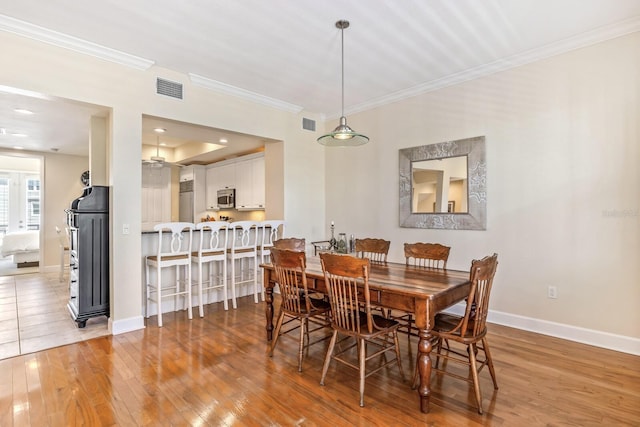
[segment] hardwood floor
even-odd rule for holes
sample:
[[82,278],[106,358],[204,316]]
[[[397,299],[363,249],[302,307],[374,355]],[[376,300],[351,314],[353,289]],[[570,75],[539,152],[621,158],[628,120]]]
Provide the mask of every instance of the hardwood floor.
[[79,329],[71,317],[66,307],[69,296],[68,283],[59,281],[58,273],[35,274],[0,276],[0,359],[50,348],[108,334],[107,325],[107,318],[103,316],[89,319],[85,328]]
[[302,373],[297,372],[297,336],[282,338],[272,358],[266,352],[263,304],[254,304],[250,296],[239,300],[239,309],[225,312],[220,304],[207,305],[205,317],[187,320],[184,312],[165,314],[163,328],[156,328],[156,318],[151,318],[146,329],[115,336],[107,336],[0,361],[0,426],[130,425],[313,426],[375,425],[388,426],[430,425],[457,426],[503,425],[508,426],[574,425],[581,426],[640,426],[640,357],[615,352],[490,324],[489,340],[496,366],[499,389],[494,392],[488,372],[482,371],[481,378],[485,415],[477,414],[472,386],[450,377],[433,377],[430,414],[419,413],[417,393],[410,389],[411,375],[415,361],[416,341],[408,346],[406,336],[401,337],[406,379],[402,380],[395,366],[366,379],[365,408],[359,407],[357,372],[334,362],[330,367],[324,387],[319,385],[322,363],[327,342],[314,346],[305,358]]

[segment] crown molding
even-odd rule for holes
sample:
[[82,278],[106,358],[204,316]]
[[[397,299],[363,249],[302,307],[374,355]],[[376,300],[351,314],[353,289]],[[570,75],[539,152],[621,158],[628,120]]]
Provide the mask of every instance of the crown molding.
[[[566,39],[499,60],[437,79],[403,90],[346,108],[344,114],[353,114],[396,102],[422,94],[500,72],[595,44],[632,33],[640,31],[640,16],[638,16],[571,37]],[[340,117],[332,114],[331,119]]]
[[303,110],[303,107],[272,98],[253,92],[195,74],[191,73],[188,73],[190,79],[193,84],[204,88],[254,102],[288,112],[297,114]]
[[22,36],[70,50],[89,55],[108,61],[116,63],[140,70],[146,70],[152,66],[155,62],[150,60],[132,55],[113,49],[109,48],[84,40],[9,17],[4,15],[0,15],[0,30],[10,32]]

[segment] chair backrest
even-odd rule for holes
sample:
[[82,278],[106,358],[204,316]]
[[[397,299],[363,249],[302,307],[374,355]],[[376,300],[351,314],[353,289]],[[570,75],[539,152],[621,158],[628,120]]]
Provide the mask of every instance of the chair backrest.
[[229,237],[231,240],[231,250],[232,254],[240,251],[245,252],[256,251],[260,224],[253,221],[237,221],[229,224],[229,230],[231,234]]
[[65,233],[62,233],[62,230],[57,226],[55,226],[55,229],[58,236],[59,246],[60,248],[65,249],[65,250],[69,248],[69,241],[67,228],[65,226]]
[[435,243],[422,243],[404,243],[404,250],[406,261],[406,265],[413,265],[427,267],[431,268],[446,269],[447,262],[450,251],[450,247]]
[[226,258],[226,253],[228,242],[228,227],[229,223],[224,221],[208,221],[204,222],[196,223],[196,230],[200,231],[198,251],[194,251],[194,256],[196,255],[200,258],[214,257],[222,259]]
[[494,277],[497,269],[498,261],[497,262],[498,255],[494,253],[492,256],[487,256],[480,260],[473,260],[470,273],[471,287],[466,306],[465,313],[461,326],[460,332],[463,337],[470,335],[476,337],[483,333],[486,329],[486,321],[488,310],[489,299]]
[[169,257],[186,256],[190,259],[192,247],[193,230],[195,229],[194,223],[182,222],[171,222],[169,223],[162,223],[154,225],[154,231],[158,231],[158,243],[157,256],[159,261],[163,258]]
[[304,252],[306,248],[306,242],[305,238],[290,238],[283,238],[273,241],[273,247],[280,249],[286,249],[294,251],[300,251]]
[[[366,325],[367,330],[364,332],[372,333],[374,328],[371,312],[368,280],[370,268],[370,261],[366,258],[358,258],[347,255],[342,255],[327,253],[320,253],[321,263],[325,278],[332,312],[331,321],[334,328],[344,332],[361,333],[361,327]],[[366,316],[366,323],[362,322],[361,316]],[[360,311],[363,307],[365,312]]]
[[282,220],[265,220],[260,223],[261,233],[261,240],[260,247],[263,248],[272,247],[274,242],[279,239],[283,237],[284,233],[285,222]]
[[390,245],[390,241],[374,238],[355,239],[355,248],[356,256],[363,258],[369,258],[372,262],[383,263],[387,263],[387,256]]
[[[304,252],[275,248],[271,248],[271,261],[274,267],[277,282],[279,286],[282,299],[282,310],[293,314],[310,313],[312,305],[308,295],[307,280],[305,272],[306,266],[306,256]],[[305,297],[301,299],[301,294]]]

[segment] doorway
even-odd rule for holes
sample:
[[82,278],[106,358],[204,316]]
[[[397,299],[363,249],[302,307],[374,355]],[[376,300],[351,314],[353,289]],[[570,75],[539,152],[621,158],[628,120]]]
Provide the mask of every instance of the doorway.
[[34,273],[39,272],[40,254],[41,205],[42,205],[41,193],[42,182],[41,178],[42,160],[41,156],[28,156],[0,155],[0,276]]

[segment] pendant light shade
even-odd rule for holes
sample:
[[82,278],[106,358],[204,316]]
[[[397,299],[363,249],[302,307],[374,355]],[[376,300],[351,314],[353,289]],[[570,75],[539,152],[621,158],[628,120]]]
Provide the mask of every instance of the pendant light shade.
[[344,112],[344,29],[349,27],[349,22],[345,20],[341,20],[336,22],[335,26],[341,30],[342,56],[342,114],[340,118],[340,123],[333,131],[318,138],[317,142],[326,146],[356,146],[365,144],[370,141],[367,136],[360,134],[353,130],[347,125],[347,121]]

